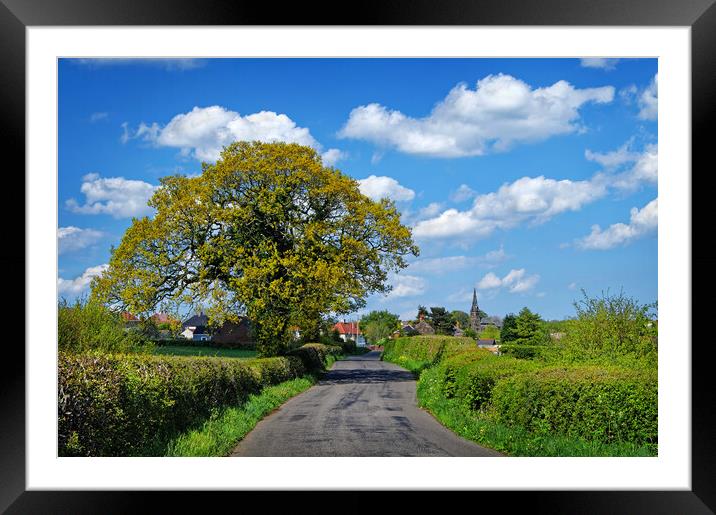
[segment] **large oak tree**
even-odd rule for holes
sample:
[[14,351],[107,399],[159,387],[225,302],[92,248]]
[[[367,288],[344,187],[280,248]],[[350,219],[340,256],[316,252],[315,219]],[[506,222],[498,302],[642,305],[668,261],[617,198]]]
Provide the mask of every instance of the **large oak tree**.
[[105,303],[136,313],[149,313],[159,304],[185,305],[200,302],[208,306],[210,318],[219,321],[245,314],[252,320],[260,353],[264,355],[280,354],[286,347],[288,329],[293,325],[309,331],[328,313],[346,314],[364,306],[367,294],[388,292],[387,274],[407,266],[403,256],[419,254],[409,229],[400,223],[400,216],[391,200],[374,201],[360,193],[357,181],[330,167],[326,167],[313,149],[295,144],[248,142],[236,142],[225,148],[216,164],[202,164],[202,175],[192,177],[177,175],[164,178],[149,203],[156,211],[154,216],[133,220],[117,248],[113,249],[108,270],[93,282],[93,295]]

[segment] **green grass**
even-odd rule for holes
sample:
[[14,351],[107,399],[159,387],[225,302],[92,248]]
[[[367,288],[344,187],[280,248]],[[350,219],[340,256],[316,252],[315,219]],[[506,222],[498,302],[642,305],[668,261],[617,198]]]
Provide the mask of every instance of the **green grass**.
[[441,393],[418,383],[418,401],[420,406],[430,411],[442,424],[461,436],[482,445],[511,456],[550,456],[575,457],[579,456],[618,457],[648,457],[657,455],[657,446],[639,445],[626,442],[620,442],[607,444],[551,434],[543,435],[534,434],[521,427],[509,426],[495,422],[488,413],[476,412],[467,408],[457,399],[447,399]]
[[304,377],[284,382],[277,385],[265,388],[260,394],[250,396],[248,400],[241,406],[227,408],[215,413],[200,427],[182,434],[170,442],[167,447],[166,456],[195,457],[228,456],[240,440],[255,427],[256,423],[292,397],[308,389],[316,382],[316,378],[312,376]]
[[157,346],[154,351],[154,354],[161,355],[190,356],[205,356],[222,357],[246,359],[258,357],[256,350],[234,349],[228,349],[205,346],[177,346],[171,345],[169,346]]

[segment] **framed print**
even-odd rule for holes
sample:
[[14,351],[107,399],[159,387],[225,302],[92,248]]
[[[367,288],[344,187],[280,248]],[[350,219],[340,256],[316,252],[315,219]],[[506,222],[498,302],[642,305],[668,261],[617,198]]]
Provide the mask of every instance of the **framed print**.
[[[692,301],[693,262],[708,285],[707,260],[692,260],[694,223],[708,202],[691,201],[693,177],[703,180],[715,97],[716,8],[707,0],[681,6],[668,2],[546,2],[538,8],[519,2],[378,5],[355,14],[350,24],[315,20],[293,9],[269,14],[260,6],[175,2],[117,9],[109,3],[1,0],[3,126],[9,156],[25,145],[25,260],[7,252],[6,266],[25,270],[25,347],[5,363],[0,506],[12,513],[85,510],[126,512],[162,490],[218,491],[283,490],[412,490],[468,491],[549,513],[710,513],[716,506],[708,350],[691,334],[709,302]],[[262,392],[306,378],[315,362],[317,377],[264,409],[227,448],[181,451],[190,436],[230,416],[226,405],[261,401]],[[438,343],[420,356],[398,346],[412,337]],[[77,337],[86,317],[102,327],[102,349],[93,337]],[[321,403],[332,394],[336,403],[320,411],[332,424],[314,424]],[[286,174],[262,168],[278,161],[289,164]],[[614,321],[628,311],[639,327]],[[471,390],[459,390],[469,368]],[[357,356],[334,363],[330,354]]]

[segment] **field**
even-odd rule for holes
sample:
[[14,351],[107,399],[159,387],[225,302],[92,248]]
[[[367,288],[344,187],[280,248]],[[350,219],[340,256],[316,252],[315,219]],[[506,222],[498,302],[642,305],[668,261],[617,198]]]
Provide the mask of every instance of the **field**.
[[232,349],[228,349],[205,346],[173,346],[163,346],[154,348],[154,354],[159,355],[188,356],[206,356],[245,359],[254,358],[258,356],[256,350]]

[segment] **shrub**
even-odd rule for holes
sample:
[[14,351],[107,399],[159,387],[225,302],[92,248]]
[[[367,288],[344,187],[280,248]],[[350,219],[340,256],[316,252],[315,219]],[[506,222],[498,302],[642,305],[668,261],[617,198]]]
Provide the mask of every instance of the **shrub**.
[[487,353],[481,356],[476,353],[466,353],[447,360],[438,367],[438,373],[442,381],[441,385],[443,394],[448,398],[455,397],[459,399],[469,408],[473,410],[479,410],[487,406],[491,402],[493,388],[500,379],[522,372],[538,368],[538,364],[534,362],[516,359],[508,356],[494,356],[488,351],[483,351]]
[[309,343],[288,352],[288,356],[294,356],[300,359],[308,372],[318,372],[324,370],[329,356],[337,357],[342,354],[342,350],[340,346],[326,345],[319,343]]
[[340,341],[339,345],[341,348],[343,354],[355,354],[357,347],[355,340],[351,339],[346,339],[346,341]]
[[77,299],[74,304],[70,304],[63,298],[58,304],[58,347],[60,351],[75,352],[99,351],[117,353],[140,352],[151,352],[153,344],[139,332],[125,329],[124,324],[119,314],[94,301],[87,301],[83,299]]
[[552,367],[506,378],[498,382],[493,391],[492,401],[499,420],[506,424],[523,426],[530,431],[542,434],[554,433],[607,443],[617,441],[657,444],[657,377],[655,371],[641,371],[591,366],[575,367]]
[[657,363],[658,339],[658,323],[656,319],[656,304],[641,304],[636,300],[627,296],[622,291],[617,295],[604,294],[600,297],[590,297],[582,289],[583,299],[574,303],[577,314],[576,318],[568,322],[566,334],[556,345],[562,350],[563,359],[571,361],[593,361],[614,362],[624,358],[630,359],[634,363],[655,368]]
[[477,349],[475,341],[466,337],[436,336],[419,336],[415,337],[402,337],[384,342],[383,359],[398,363],[402,360],[424,361],[435,365],[442,359],[460,352]]

